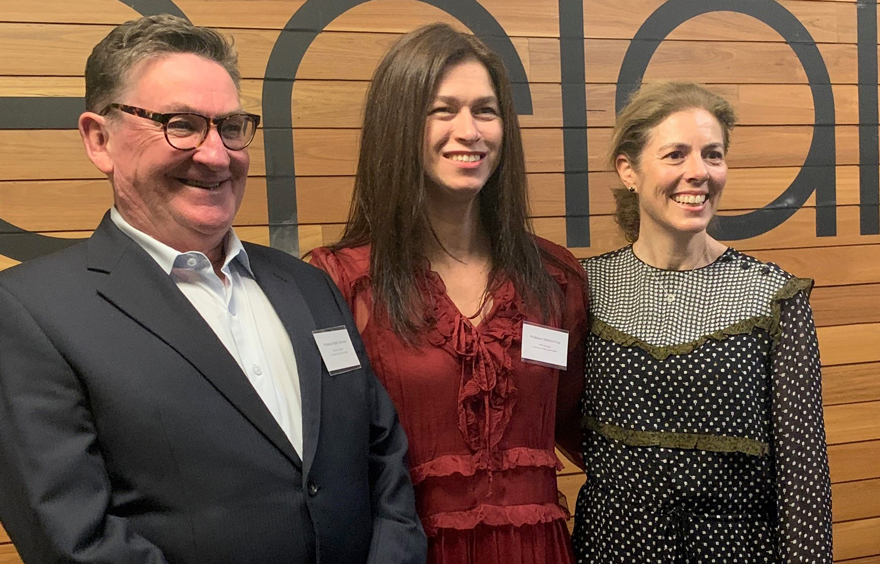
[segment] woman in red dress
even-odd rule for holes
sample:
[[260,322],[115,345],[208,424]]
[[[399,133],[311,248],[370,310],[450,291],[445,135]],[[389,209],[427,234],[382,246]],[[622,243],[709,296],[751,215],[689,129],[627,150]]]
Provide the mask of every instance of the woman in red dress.
[[[559,503],[555,473],[561,466],[553,450],[556,441],[567,454],[581,450],[578,404],[582,389],[586,324],[585,281],[582,269],[567,250],[530,233],[523,150],[509,82],[502,61],[476,38],[438,23],[405,35],[390,50],[376,70],[367,98],[354,195],[347,227],[338,244],[313,251],[312,262],[329,273],[351,307],[374,370],[393,399],[410,442],[409,460],[419,513],[429,538],[430,564],[564,564],[572,562],[566,510]],[[551,328],[546,336],[555,352],[523,345],[523,331],[542,330],[534,324]]]

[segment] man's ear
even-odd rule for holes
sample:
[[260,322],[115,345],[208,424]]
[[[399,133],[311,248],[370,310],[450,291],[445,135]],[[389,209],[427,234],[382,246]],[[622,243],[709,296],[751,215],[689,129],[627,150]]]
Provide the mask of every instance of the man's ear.
[[78,122],[78,128],[88,157],[95,166],[104,174],[111,175],[114,169],[113,162],[108,150],[109,142],[108,126],[106,117],[92,112],[87,111],[80,115]]
[[635,168],[629,159],[626,155],[620,154],[615,158],[615,167],[620,178],[626,188],[635,187],[637,186],[637,180]]

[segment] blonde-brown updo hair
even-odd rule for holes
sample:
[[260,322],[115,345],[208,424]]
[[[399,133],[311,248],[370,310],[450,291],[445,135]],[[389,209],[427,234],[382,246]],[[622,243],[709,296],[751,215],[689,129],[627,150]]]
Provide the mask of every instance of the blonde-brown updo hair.
[[[726,154],[729,144],[730,134],[736,122],[735,112],[727,101],[696,83],[663,81],[644,85],[631,96],[627,104],[617,117],[610,145],[609,158],[612,168],[616,172],[616,161],[619,155],[625,155],[634,168],[638,170],[641,154],[648,142],[654,128],[672,114],[692,109],[703,109],[715,116],[722,128],[724,149]],[[613,189],[616,205],[615,219],[628,242],[635,242],[638,238],[640,222],[638,194],[625,188]]]

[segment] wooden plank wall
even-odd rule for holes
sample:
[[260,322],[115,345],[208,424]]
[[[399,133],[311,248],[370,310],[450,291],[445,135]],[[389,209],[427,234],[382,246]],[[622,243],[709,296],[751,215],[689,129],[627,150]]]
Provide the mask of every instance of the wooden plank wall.
[[[834,101],[834,119],[822,127],[833,129],[836,194],[837,235],[817,237],[815,194],[785,222],[769,232],[730,244],[817,282],[812,301],[817,321],[824,372],[825,411],[834,497],[835,560],[880,564],[880,234],[861,234],[860,203],[860,165],[872,165],[875,179],[879,157],[860,145],[859,126],[868,126],[877,137],[877,98],[860,103],[858,51],[860,15],[876,13],[872,0],[767,0],[759,11],[781,8],[805,31],[787,39],[758,18],[730,11],[701,14],[675,27],[657,49],[645,73],[646,81],[664,78],[702,81],[731,100],[740,115],[730,154],[730,175],[721,214],[739,214],[763,208],[783,192],[803,168],[815,129],[813,90],[792,45],[815,45],[827,69]],[[612,219],[613,203],[608,189],[617,184],[604,159],[613,119],[616,85],[626,51],[642,25],[663,6],[662,0],[583,0],[582,7],[567,0],[480,0],[480,4],[498,21],[521,59],[532,90],[533,114],[521,116],[531,184],[534,222],[540,235],[566,245],[565,175],[566,171],[563,142],[562,59],[560,21],[583,9],[587,113],[588,159],[590,246],[571,248],[579,257],[591,256],[623,245]],[[296,181],[296,230],[300,253],[335,240],[344,221],[352,186],[363,96],[372,72],[383,52],[400,33],[437,19],[466,30],[466,26],[439,8],[413,0],[371,0],[336,18],[315,39],[299,66],[291,100]],[[14,228],[58,238],[87,237],[111,202],[109,187],[85,157],[74,124],[30,126],[0,113],[0,269],[15,264],[12,241],[37,246]],[[120,0],[0,0],[0,110],[8,99],[22,97],[82,97],[82,67],[91,48],[113,25],[139,15]],[[269,57],[285,26],[307,0],[177,0],[175,5],[195,23],[217,27],[234,37],[240,52],[245,108],[266,115],[262,94]],[[252,145],[252,176],[236,226],[245,239],[266,243],[271,239],[263,130]],[[583,475],[564,471],[560,483],[572,506]],[[18,562],[14,549],[0,529],[0,562]],[[437,3],[451,10],[469,2],[450,0]],[[334,5],[333,0],[309,0]]]

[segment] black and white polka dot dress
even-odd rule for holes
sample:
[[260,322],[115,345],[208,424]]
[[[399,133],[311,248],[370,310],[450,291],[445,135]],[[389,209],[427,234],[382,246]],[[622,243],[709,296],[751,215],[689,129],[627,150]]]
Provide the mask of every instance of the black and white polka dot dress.
[[778,267],[729,249],[711,265],[690,271],[667,271],[645,265],[629,247],[584,261],[590,288],[591,335],[588,340],[584,404],[585,456],[588,478],[578,497],[573,542],[578,563],[596,563],[831,563],[830,489],[821,403],[820,360],[808,296],[812,281],[793,277]]

